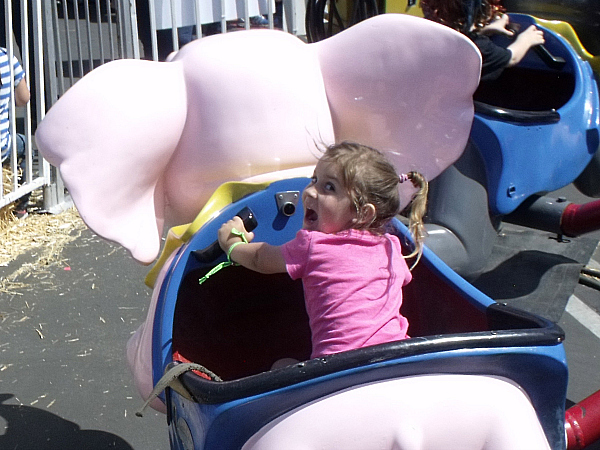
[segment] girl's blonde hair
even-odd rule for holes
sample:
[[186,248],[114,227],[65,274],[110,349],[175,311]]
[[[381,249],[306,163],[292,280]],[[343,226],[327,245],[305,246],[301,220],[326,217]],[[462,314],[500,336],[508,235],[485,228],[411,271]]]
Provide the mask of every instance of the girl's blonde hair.
[[[398,184],[407,179],[418,189],[417,193],[413,196],[409,213],[409,231],[413,237],[415,246],[414,251],[406,258],[417,256],[414,266],[420,258],[426,233],[423,220],[426,210],[428,184],[425,178],[418,172],[410,172],[405,175],[399,176],[393,166],[380,151],[362,144],[344,141],[326,148],[321,160],[337,164],[341,172],[342,181],[349,194],[358,214],[358,219],[353,228],[364,229],[376,234],[382,234],[390,220],[404,209],[401,205]],[[370,219],[366,216],[364,206],[370,203],[375,207],[375,216]]]

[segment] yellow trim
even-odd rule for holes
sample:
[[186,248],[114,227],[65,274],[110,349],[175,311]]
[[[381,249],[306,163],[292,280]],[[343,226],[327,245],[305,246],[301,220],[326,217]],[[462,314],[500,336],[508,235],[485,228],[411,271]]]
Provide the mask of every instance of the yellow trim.
[[408,0],[385,0],[385,13],[398,13],[411,15],[419,17],[423,17],[423,13],[420,4],[420,0],[413,5],[409,7]]
[[567,40],[582,59],[589,62],[595,72],[600,76],[600,56],[595,56],[589,53],[584,47],[580,41],[574,29],[569,23],[562,21],[541,19],[536,17],[533,17],[538,24],[555,32],[563,37]]
[[270,181],[261,183],[231,182],[224,183],[216,189],[192,223],[176,226],[171,228],[167,235],[166,241],[160,256],[145,278],[145,283],[148,287],[153,288],[159,273],[165,263],[172,253],[185,243],[207,222],[218,214],[223,208],[232,203],[237,201],[246,196],[255,192],[266,189],[271,183]]

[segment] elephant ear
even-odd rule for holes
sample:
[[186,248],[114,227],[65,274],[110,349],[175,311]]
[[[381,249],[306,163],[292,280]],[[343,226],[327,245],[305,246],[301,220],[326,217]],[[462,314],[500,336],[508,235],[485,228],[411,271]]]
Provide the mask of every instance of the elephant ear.
[[178,143],[186,119],[186,98],[181,65],[177,63],[168,64],[134,60],[120,60],[105,64],[83,78],[66,92],[50,110],[38,127],[35,136],[37,145],[44,158],[57,167],[84,221],[95,232],[128,248],[137,260],[148,264],[154,259],[159,249],[163,218],[164,200],[162,175]]
[[283,32],[260,30],[214,36],[187,45],[169,64],[124,59],[103,65],[79,81],[51,109],[36,131],[37,145],[44,157],[58,168],[84,220],[95,232],[128,248],[136,259],[149,264],[158,254],[164,219],[175,225],[193,220],[210,194],[220,183],[315,163],[317,142],[350,139],[387,150],[400,171],[418,169],[431,178],[459,157],[466,142],[473,114],[472,95],[478,82],[480,57],[474,46],[460,34],[431,22],[402,15],[385,15],[365,21],[326,41],[308,45]]
[[[329,39],[316,43],[337,141],[348,140],[360,142],[388,152],[389,158],[400,172],[418,170],[430,180],[456,161],[463,151],[467,142],[473,117],[473,94],[479,83],[481,56],[474,44],[465,36],[449,28],[425,19],[401,14],[385,14],[368,19]],[[402,192],[405,201],[410,192]]]
[[229,33],[195,41],[187,45],[168,63],[125,60],[109,63],[93,71],[71,88],[51,109],[39,128],[36,137],[43,155],[59,168],[78,208],[87,224],[99,235],[119,243],[131,251],[135,258],[145,263],[151,263],[158,253],[163,223],[173,226],[191,222],[217,187],[223,183],[314,164],[317,158],[316,141],[333,142],[333,128],[318,59],[308,45],[287,33],[271,30],[251,30],[243,33]]
[[333,126],[318,59],[310,46],[288,33],[272,30],[249,30],[239,33],[228,33],[195,40],[181,49],[173,60],[183,63],[188,99],[188,114],[185,127],[177,150],[165,175],[165,188],[169,207],[165,212],[170,224],[188,223],[194,220],[200,209],[219,185],[227,181],[235,181],[314,164],[319,154],[316,141],[333,142]]

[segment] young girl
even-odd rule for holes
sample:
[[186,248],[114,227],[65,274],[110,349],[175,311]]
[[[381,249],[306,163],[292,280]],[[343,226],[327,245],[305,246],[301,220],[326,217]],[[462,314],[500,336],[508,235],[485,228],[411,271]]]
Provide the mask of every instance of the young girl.
[[398,237],[385,233],[386,224],[401,210],[398,184],[410,180],[419,190],[413,200],[409,226],[415,239],[415,250],[410,256],[420,257],[424,235],[423,218],[427,194],[427,183],[421,175],[415,172],[398,177],[394,168],[379,151],[359,144],[345,142],[328,148],[316,166],[312,180],[302,194],[304,210],[303,229],[299,231],[294,239],[281,246],[275,246],[264,243],[246,243],[241,235],[251,242],[255,234],[246,232],[240,218],[236,217],[223,225],[218,232],[219,244],[231,260],[249,269],[266,274],[286,272],[294,279],[302,278],[312,337],[312,358],[344,351],[407,338],[408,321],[399,312],[402,301],[402,287],[411,280],[411,274],[401,253],[401,247]]

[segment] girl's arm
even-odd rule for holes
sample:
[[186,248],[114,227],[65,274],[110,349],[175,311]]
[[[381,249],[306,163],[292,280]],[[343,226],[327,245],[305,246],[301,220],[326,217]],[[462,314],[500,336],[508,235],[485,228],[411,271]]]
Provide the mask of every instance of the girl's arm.
[[507,66],[511,67],[519,63],[523,58],[529,49],[537,45],[544,44],[545,40],[542,31],[538,29],[535,25],[531,25],[527,29],[520,33],[512,44],[507,47],[512,53],[512,57]]
[[[242,220],[236,216],[221,226],[218,233],[219,243],[224,252],[230,256],[231,260],[251,270],[264,274],[283,273],[287,272],[284,258],[280,247],[271,245],[263,242],[260,243],[236,244],[242,241],[241,237],[231,232],[234,229],[243,232],[249,242],[254,238],[254,233],[250,233],[245,230]],[[234,245],[236,246],[229,253],[230,248]]]

